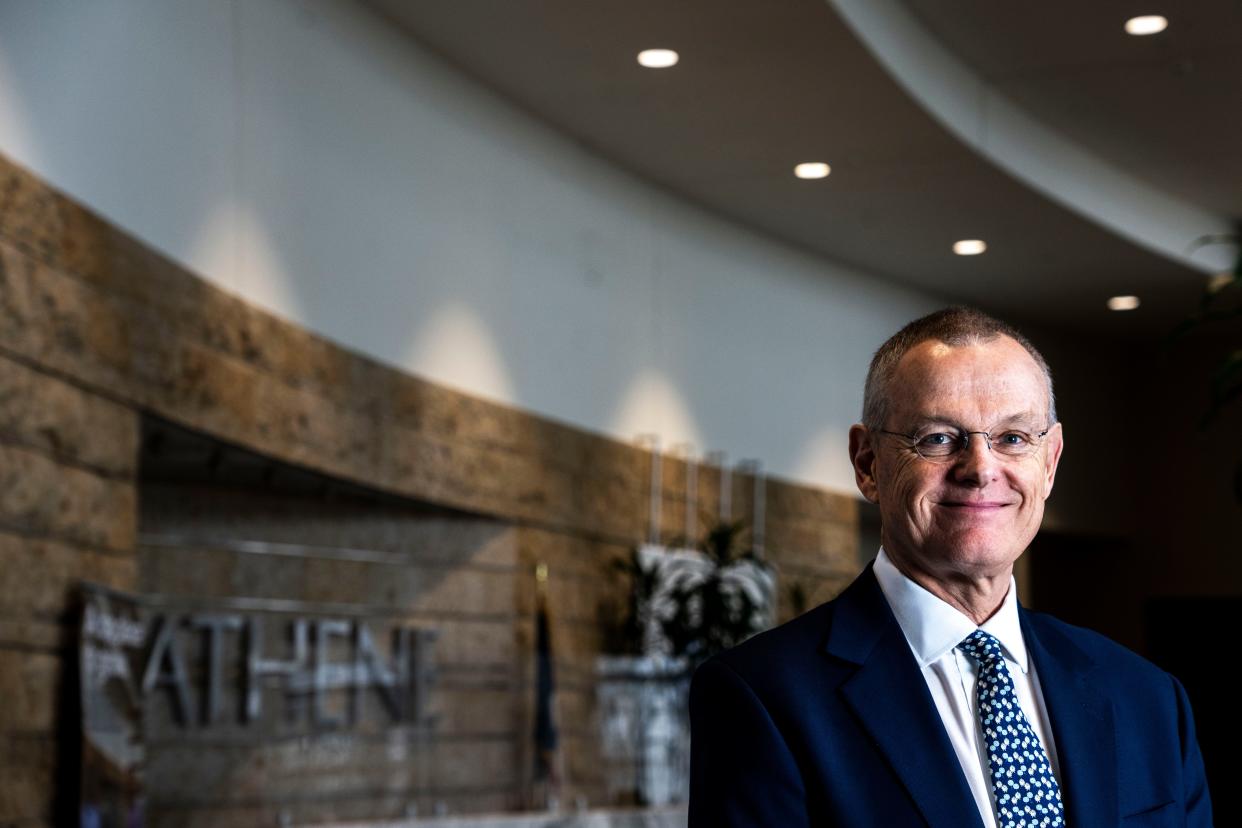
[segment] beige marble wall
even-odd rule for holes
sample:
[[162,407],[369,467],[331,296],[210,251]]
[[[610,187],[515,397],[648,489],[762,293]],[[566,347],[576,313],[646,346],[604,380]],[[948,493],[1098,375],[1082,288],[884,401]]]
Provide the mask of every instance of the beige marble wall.
[[[604,805],[594,748],[591,662],[602,646],[598,618],[623,589],[610,565],[644,537],[651,475],[650,456],[632,446],[442,388],[378,364],[226,295],[0,157],[0,699],[0,765],[0,822],[51,823],[57,781],[72,778],[57,762],[75,729],[57,713],[73,653],[71,586],[83,578],[128,590],[152,585],[152,556],[139,553],[136,457],[140,412],[147,412],[276,459],[436,506],[463,510],[511,528],[514,562],[502,600],[514,606],[513,653],[518,664],[532,661],[534,594],[530,572],[537,561],[549,564],[568,798],[580,795]],[[814,603],[832,596],[858,570],[855,503],[845,496],[769,479],[766,486],[767,548],[786,585],[797,581]],[[669,537],[681,532],[686,506],[685,463],[663,459],[663,520]],[[697,510],[709,515],[719,496],[720,474],[706,467],[699,476]],[[734,504],[749,504],[750,478],[734,474]],[[466,760],[444,765],[462,776],[480,772],[479,765]],[[520,787],[524,760],[503,770]],[[476,809],[521,803],[482,797]],[[531,676],[524,674],[512,688],[526,699]],[[474,575],[462,572],[463,590],[475,590]]]

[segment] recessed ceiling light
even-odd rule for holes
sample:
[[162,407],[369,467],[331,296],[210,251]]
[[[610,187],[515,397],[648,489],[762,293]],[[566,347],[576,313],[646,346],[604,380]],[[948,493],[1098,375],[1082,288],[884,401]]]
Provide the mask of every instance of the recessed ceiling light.
[[1112,297],[1107,301],[1107,305],[1110,310],[1117,311],[1128,311],[1133,310],[1139,307],[1140,301],[1139,297],[1131,295],[1121,295]]
[[679,60],[678,52],[668,49],[657,48],[644,50],[638,53],[637,59],[639,64],[648,68],[667,68],[676,65]]
[[1125,30],[1129,35],[1140,36],[1151,35],[1164,31],[1168,25],[1168,21],[1165,17],[1158,15],[1135,16],[1126,21]]
[[804,162],[796,165],[794,169],[795,176],[801,179],[821,179],[826,177],[831,173],[831,168],[827,163],[819,162]]
[[983,240],[973,239],[955,241],[953,248],[953,252],[962,256],[970,256],[982,254],[986,251],[987,245]]

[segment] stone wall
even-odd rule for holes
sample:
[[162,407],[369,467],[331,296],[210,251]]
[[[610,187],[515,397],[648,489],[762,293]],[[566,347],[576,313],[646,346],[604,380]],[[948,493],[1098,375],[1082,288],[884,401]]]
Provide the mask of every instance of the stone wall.
[[[466,564],[448,580],[511,620],[512,663],[525,666],[505,688],[520,704],[506,721],[510,734],[529,734],[534,600],[533,565],[548,564],[566,781],[564,796],[604,804],[593,732],[592,660],[602,647],[599,613],[617,602],[619,586],[611,565],[646,535],[651,455],[628,445],[430,384],[366,359],[236,299],[192,275],[17,167],[0,158],[0,625],[0,737],[5,741],[0,774],[0,824],[50,824],[72,791],[76,722],[73,718],[73,585],[83,579],[127,590],[173,589],[160,574],[158,549],[137,541],[139,420],[144,412],[285,463],[491,522],[503,538],[501,587]],[[797,581],[814,603],[830,597],[857,571],[856,505],[848,497],[768,479],[766,486],[767,549],[786,583]],[[528,758],[505,748],[496,768],[464,757],[444,759],[445,772],[463,785],[476,776],[505,773],[504,794],[454,802],[463,811],[519,806]],[[668,537],[679,534],[686,510],[686,464],[666,457],[662,471],[663,520]],[[239,565],[225,550],[179,549],[185,567],[215,566],[226,572]],[[719,498],[720,471],[704,467],[698,478],[696,509],[709,515]],[[279,809],[260,793],[250,797],[244,821],[271,823]],[[211,824],[219,817],[205,808],[179,816],[177,824]],[[462,640],[461,659],[485,661],[490,648]],[[735,474],[733,503],[746,504],[752,479]],[[366,602],[368,595],[345,592],[336,599]]]

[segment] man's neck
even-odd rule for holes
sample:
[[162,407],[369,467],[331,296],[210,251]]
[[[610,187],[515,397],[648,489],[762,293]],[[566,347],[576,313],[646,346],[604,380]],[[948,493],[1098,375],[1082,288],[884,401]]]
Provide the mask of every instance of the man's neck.
[[981,625],[999,610],[1007,595],[1012,577],[1012,565],[1005,571],[972,577],[957,575],[948,578],[934,574],[911,564],[900,555],[896,555],[886,547],[890,560],[902,574],[965,615],[977,626]]

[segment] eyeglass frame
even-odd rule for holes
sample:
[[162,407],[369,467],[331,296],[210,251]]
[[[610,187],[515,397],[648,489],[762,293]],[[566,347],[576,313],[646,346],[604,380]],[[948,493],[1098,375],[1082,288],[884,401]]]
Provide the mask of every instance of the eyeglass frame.
[[[917,435],[881,429],[876,431],[890,436],[901,437],[912,442],[906,448],[927,462],[940,463],[953,461],[969,449],[972,434],[983,434],[989,452],[993,452],[993,440],[990,432],[979,430],[968,430],[960,428],[952,428],[963,440],[962,445],[956,450],[945,455],[928,457],[918,450],[920,440]],[[1043,443],[1043,439],[1052,429],[1052,425],[1033,435],[1027,435],[1031,440],[1032,449],[1021,454],[1007,454],[1003,452],[995,452],[996,456],[1006,459],[1019,459],[1033,455]],[[1013,432],[1018,429],[1008,429]]]

